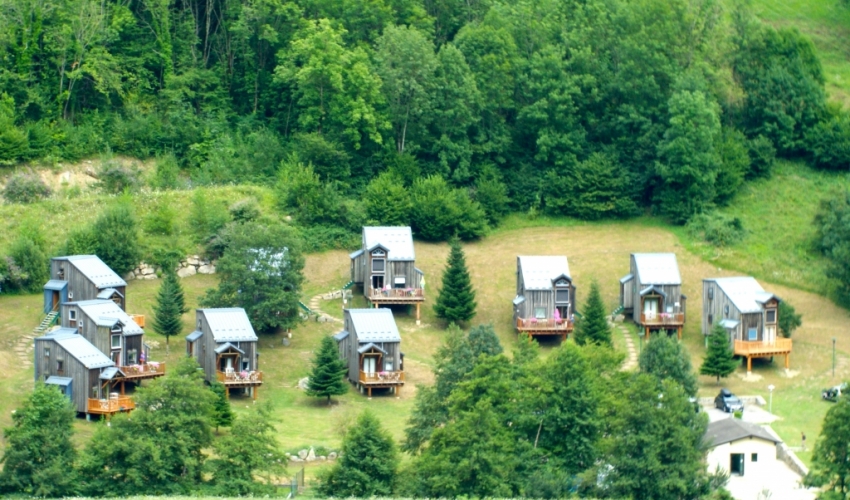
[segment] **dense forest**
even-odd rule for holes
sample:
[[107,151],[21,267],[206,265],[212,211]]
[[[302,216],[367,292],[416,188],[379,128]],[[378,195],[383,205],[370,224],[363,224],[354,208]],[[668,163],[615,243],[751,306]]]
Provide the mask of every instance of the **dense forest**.
[[774,156],[805,158],[824,168],[840,168],[850,158],[850,118],[827,104],[822,70],[811,43],[794,29],[768,27],[752,16],[746,5],[707,0],[522,0],[518,2],[419,0],[3,0],[0,9],[0,161],[8,166],[31,160],[74,160],[107,151],[139,158],[160,157],[160,187],[238,183],[279,184],[283,207],[299,208],[298,217],[308,225],[358,228],[363,223],[410,223],[423,239],[476,238],[508,211],[533,211],[591,219],[627,216],[649,210],[679,224],[728,201],[748,178],[769,175]]

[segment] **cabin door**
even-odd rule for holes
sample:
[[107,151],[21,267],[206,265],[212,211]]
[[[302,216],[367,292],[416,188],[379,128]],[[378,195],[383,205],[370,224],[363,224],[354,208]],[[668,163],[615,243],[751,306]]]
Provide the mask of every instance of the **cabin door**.
[[369,374],[373,374],[376,372],[377,362],[377,356],[365,356],[363,360],[363,369],[364,373]]
[[60,292],[56,290],[52,291],[52,309],[50,310],[54,311],[58,310],[58,308],[60,301]]
[[657,317],[659,308],[659,298],[644,298],[644,314],[647,319],[654,319]]
[[384,275],[373,275],[372,278],[372,288],[377,290],[385,288],[384,287]]
[[776,340],[776,326],[765,326],[764,333],[764,344],[774,344]]

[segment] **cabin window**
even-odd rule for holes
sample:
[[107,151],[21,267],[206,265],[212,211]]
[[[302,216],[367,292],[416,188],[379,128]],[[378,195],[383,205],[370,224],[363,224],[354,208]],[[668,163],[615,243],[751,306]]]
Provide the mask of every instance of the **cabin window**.
[[724,308],[724,316],[727,317],[729,316],[729,312],[730,310],[729,305],[725,305]]
[[71,291],[68,292],[68,297],[69,299],[73,299],[73,292]]
[[81,330],[84,326],[84,322],[83,319],[80,319],[78,325]]
[[69,320],[74,321],[77,319],[77,311],[74,309],[70,309],[69,312]]
[[384,362],[384,371],[390,372],[394,371],[393,368],[393,363],[391,359],[385,359]]
[[711,325],[713,324],[713,314],[709,314],[708,317],[708,324]]
[[544,307],[535,307],[534,310],[534,317],[537,319],[546,319],[546,308]]
[[768,309],[766,312],[766,323],[772,324],[771,323],[776,323],[776,309]]
[[114,349],[120,349],[121,347],[121,336],[119,335],[112,335],[111,338],[111,347]]
[[713,300],[714,296],[714,291],[713,287],[709,287],[711,288],[708,288],[708,294],[707,292],[708,298],[709,300]]
[[62,360],[57,360],[57,373],[59,374],[63,374],[64,372],[64,361]]
[[385,254],[385,252],[383,250],[377,249],[370,253],[374,256],[384,256]]
[[64,268],[60,267],[57,273],[57,274],[60,279],[64,279]]
[[44,355],[45,357],[49,357],[50,355],[50,349],[49,347],[45,347],[44,350]]
[[556,295],[556,302],[561,303],[565,303],[569,302],[569,290],[567,289],[559,289],[555,291]]
[[138,362],[138,350],[136,349],[130,349],[127,354],[127,358],[128,364],[133,365],[137,364]]
[[748,331],[748,340],[753,341],[757,340],[757,328],[749,328]]
[[375,272],[385,272],[385,259],[373,259],[372,262],[372,271]]
[[758,462],[758,454],[756,453],[751,453],[751,462]]
[[395,277],[394,280],[394,288],[405,288],[406,286],[406,278],[404,277]]
[[111,332],[115,333],[119,333],[122,331],[122,327],[120,323],[118,323],[111,328]]
[[243,360],[241,364],[242,366],[242,371],[247,371],[250,369],[250,365],[249,361]]

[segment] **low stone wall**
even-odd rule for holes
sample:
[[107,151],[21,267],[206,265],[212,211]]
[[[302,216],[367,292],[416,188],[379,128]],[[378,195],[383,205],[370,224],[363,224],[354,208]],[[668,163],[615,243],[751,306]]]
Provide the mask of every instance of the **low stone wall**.
[[[211,261],[201,258],[197,255],[190,255],[181,261],[176,271],[179,277],[183,278],[197,274],[215,274],[217,261]],[[136,279],[145,280],[158,279],[162,274],[162,269],[141,261],[137,267],[132,271],[123,277],[125,281],[130,281]]]

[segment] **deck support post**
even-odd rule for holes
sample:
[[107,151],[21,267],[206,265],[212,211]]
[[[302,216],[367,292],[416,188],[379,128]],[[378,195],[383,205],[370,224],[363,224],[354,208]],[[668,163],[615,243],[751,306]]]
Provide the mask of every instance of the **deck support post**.
[[123,379],[121,382],[121,388],[120,393],[122,396],[125,395],[125,383]]
[[371,400],[372,395],[371,392],[372,388],[371,386],[367,386],[368,395],[368,399],[369,397]]
[[790,365],[789,364],[789,360],[790,354],[786,353],[785,356],[785,369],[788,370]]
[[682,341],[681,340],[682,338],[682,327],[681,325],[677,327],[678,340]]
[[226,385],[225,387],[225,390],[226,400],[229,400],[229,389]]
[[751,356],[747,356],[747,374],[750,375],[752,370],[752,358]]
[[251,388],[253,399],[255,401],[257,400],[257,396],[258,386],[257,388],[256,386]]
[[421,324],[420,317],[420,303],[416,303],[416,325],[420,325]]
[[648,342],[650,335],[650,328],[647,326],[645,326],[645,340],[647,340]]

